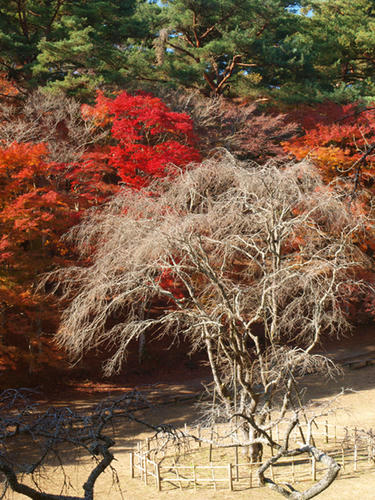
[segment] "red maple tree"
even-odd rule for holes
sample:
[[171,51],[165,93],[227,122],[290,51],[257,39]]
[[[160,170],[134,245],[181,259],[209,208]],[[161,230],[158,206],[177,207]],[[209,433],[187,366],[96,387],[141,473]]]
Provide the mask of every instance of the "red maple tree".
[[375,144],[375,109],[371,106],[364,108],[358,103],[344,105],[328,102],[315,107],[304,107],[292,114],[292,119],[297,119],[303,128],[303,134],[283,144],[285,151],[291,154],[299,160],[309,156],[319,168],[324,179],[328,182],[335,180],[357,182],[361,181],[364,187],[371,188],[373,184],[373,169],[375,161],[375,155],[370,145]]
[[87,169],[95,170],[95,165],[100,165],[100,171],[104,167],[108,177],[108,167],[113,169],[112,175],[118,175],[120,182],[135,189],[141,189],[148,186],[151,179],[174,175],[188,164],[200,160],[200,155],[196,147],[196,138],[194,134],[192,121],[188,115],[171,111],[160,99],[149,94],[143,93],[131,95],[124,91],[113,99],[106,98],[102,93],[98,93],[95,106],[83,106],[82,111],[84,116],[94,118],[99,127],[109,126],[111,130],[111,143],[98,148],[82,157]]
[[48,151],[45,144],[15,143],[8,147],[0,148],[0,290],[1,314],[0,330],[3,343],[0,350],[3,355],[2,360],[8,359],[8,363],[25,362],[29,363],[29,368],[36,361],[33,351],[35,343],[41,346],[42,341],[40,336],[44,327],[53,320],[54,310],[42,294],[35,294],[35,288],[38,274],[49,269],[58,262],[64,262],[68,249],[61,240],[61,236],[76,220],[69,201],[69,195],[59,189],[56,165],[48,160]]
[[[292,114],[292,119],[299,121],[303,128],[302,134],[283,144],[285,150],[299,160],[309,157],[319,169],[322,176],[326,183],[330,183],[332,189],[339,189],[346,198],[351,210],[360,217],[372,213],[372,200],[375,193],[374,173],[375,161],[375,108],[371,105],[364,107],[358,103],[343,105],[327,102],[315,107],[303,107]],[[373,300],[357,288],[348,290],[348,301],[345,305],[349,315],[354,316],[365,312],[375,318],[375,305]],[[368,224],[365,232],[351,234],[352,238],[357,245],[373,259],[375,255],[375,232],[372,224]],[[375,284],[375,275],[358,269],[358,274],[364,282]]]
[[[108,128],[111,133],[99,135],[103,139],[92,146],[78,159],[70,162],[51,161],[50,143],[16,142],[1,145],[0,156],[0,336],[5,342],[0,348],[0,363],[5,360],[8,367],[26,362],[29,367],[41,362],[46,330],[53,332],[58,314],[53,304],[41,293],[34,293],[39,274],[58,266],[70,264],[74,258],[74,250],[60,237],[71,227],[78,222],[89,206],[102,204],[124,184],[138,190],[147,187],[152,178],[173,175],[190,162],[200,159],[196,149],[192,123],[187,115],[172,112],[161,100],[145,94],[132,96],[124,92],[114,99],[109,99],[98,93],[96,106],[82,106],[83,117],[94,121],[97,127]],[[167,277],[162,276],[167,286],[171,287]]]

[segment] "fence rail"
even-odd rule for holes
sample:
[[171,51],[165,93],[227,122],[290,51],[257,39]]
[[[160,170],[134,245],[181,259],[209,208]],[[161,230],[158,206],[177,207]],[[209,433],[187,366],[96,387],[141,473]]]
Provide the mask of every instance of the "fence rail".
[[[140,479],[147,484],[155,486],[159,492],[164,487],[184,489],[189,488],[195,489],[210,486],[216,489],[224,487],[232,491],[244,487],[252,488],[260,486],[257,469],[262,463],[240,463],[239,456],[240,444],[230,444],[234,451],[219,464],[213,461],[213,456],[219,452],[223,453],[223,448],[216,449],[198,440],[194,439],[193,435],[203,437],[205,433],[210,436],[219,436],[219,429],[203,429],[199,428],[189,429],[185,426],[180,437],[174,441],[158,436],[139,442],[136,450],[130,453],[130,463],[131,477]],[[316,427],[314,437],[341,466],[341,475],[356,473],[374,466],[375,450],[371,430],[367,441],[357,430],[337,426],[326,421]],[[298,482],[319,480],[327,469],[310,456],[302,456],[281,459],[269,468],[272,480],[282,482],[289,481]],[[337,430],[344,430],[343,435],[338,437]],[[277,439],[282,430],[276,427]],[[191,460],[191,463],[178,463],[182,457],[182,461]],[[207,455],[209,459],[208,463],[202,463]]]

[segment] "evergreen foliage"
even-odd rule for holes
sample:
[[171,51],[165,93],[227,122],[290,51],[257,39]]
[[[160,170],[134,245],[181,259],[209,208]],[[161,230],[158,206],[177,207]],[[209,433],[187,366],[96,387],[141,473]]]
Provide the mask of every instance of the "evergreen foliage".
[[22,2],[0,0],[0,66],[10,79],[15,80],[23,89],[42,85],[62,89],[70,93],[87,95],[100,85],[105,84],[123,83],[126,78],[127,61],[135,46],[140,46],[148,40],[150,17],[136,15],[138,7],[144,10],[157,8],[143,0],[79,0],[27,0]]
[[375,25],[374,6],[372,0],[305,0],[298,2],[291,0],[245,0],[241,2],[234,0],[174,0],[159,2],[143,0],[26,0],[22,2],[0,0],[0,71],[22,91],[41,86],[55,91],[60,90],[89,99],[98,88],[115,90],[119,88],[155,90],[149,86],[196,89],[207,95],[243,96],[251,99],[261,97],[290,103],[323,101],[329,99],[341,102],[370,98],[374,95]]
[[335,93],[335,89],[339,88],[347,94],[347,100],[353,99],[353,95],[366,97],[374,95],[375,41],[375,6],[373,0],[305,0],[304,5],[305,11],[310,13],[308,28],[305,34],[304,43],[313,47],[314,59],[314,66],[318,73],[321,85]]
[[206,94],[239,93],[253,93],[265,86],[281,86],[284,79],[293,80],[303,73],[305,79],[309,72],[309,61],[297,54],[293,46],[293,38],[300,28],[301,17],[294,14],[291,10],[296,4],[288,0],[273,0],[266,2],[251,0],[240,2],[233,0],[215,0],[205,1],[176,0],[166,3],[162,13],[163,22],[159,33],[159,37],[155,44],[157,61],[162,75],[169,81],[185,87],[198,89]]

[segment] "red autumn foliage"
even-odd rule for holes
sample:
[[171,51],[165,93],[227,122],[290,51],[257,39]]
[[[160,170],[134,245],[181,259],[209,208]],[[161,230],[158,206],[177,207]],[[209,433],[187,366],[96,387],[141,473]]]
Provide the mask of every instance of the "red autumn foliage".
[[304,131],[303,135],[284,143],[284,149],[299,160],[309,156],[319,168],[327,183],[333,180],[352,181],[358,181],[358,174],[364,187],[371,188],[374,182],[373,169],[375,158],[375,154],[369,154],[360,166],[360,173],[356,167],[357,163],[368,150],[370,145],[375,143],[375,110],[372,106],[364,109],[357,104],[340,105],[332,102],[327,102],[314,108],[305,107],[294,113],[292,117],[300,122]]
[[108,176],[108,166],[113,169],[113,175],[118,175],[121,182],[132,188],[139,189],[146,187],[152,178],[171,176],[191,162],[199,161],[200,156],[195,146],[196,141],[191,120],[187,114],[174,112],[169,109],[159,98],[143,93],[133,95],[123,92],[113,99],[106,98],[102,93],[98,93],[95,107],[83,106],[82,112],[84,116],[93,118],[100,127],[111,126],[111,137],[114,143],[84,155],[83,159],[86,163],[87,168],[95,169],[95,163],[102,166],[107,165],[106,169]]
[[[28,365],[30,370],[45,359],[50,364],[57,359],[46,346],[49,340],[43,334],[54,331],[58,314],[53,304],[41,293],[35,295],[35,287],[40,273],[71,262],[74,252],[60,237],[77,222],[88,207],[103,203],[125,183],[132,188],[139,189],[148,185],[151,178],[171,175],[190,162],[200,158],[194,146],[195,140],[192,123],[187,115],[172,112],[159,99],[146,95],[131,96],[123,93],[113,100],[98,94],[96,106],[81,108],[85,120],[93,120],[97,129],[110,129],[109,134],[93,131],[93,145],[80,156],[70,153],[72,147],[79,153],[79,144],[69,142],[70,134],[59,135],[59,151],[54,146],[55,134],[46,134],[46,119],[31,123],[32,133],[26,133],[30,126],[16,127],[14,134],[20,129],[27,142],[11,142],[10,118],[15,114],[7,111],[0,151],[0,284],[0,369]],[[167,272],[161,277],[167,288],[178,293],[178,288]],[[48,109],[40,111],[42,118],[51,119],[55,115],[52,102]],[[80,137],[89,144],[91,140],[79,129],[72,139]],[[29,114],[25,112],[26,120],[34,118],[34,105]],[[37,143],[38,136],[48,138],[44,143]],[[62,154],[64,140],[69,154]]]
[[[357,103],[344,105],[328,102],[315,107],[304,107],[293,113],[292,120],[297,120],[303,127],[303,134],[283,144],[285,150],[299,160],[308,157],[317,165],[325,182],[330,183],[347,195],[352,211],[360,217],[364,214],[368,214],[372,209],[371,201],[375,192],[374,178],[375,156],[375,110],[373,106],[362,107]],[[359,314],[366,314],[375,317],[375,308],[373,303],[358,289],[348,290],[348,303],[343,305],[352,319]],[[373,227],[368,226],[365,232],[359,234],[353,233],[352,238],[357,245],[373,259],[375,254],[375,235]],[[375,274],[362,276],[363,270],[359,269],[358,273],[365,282],[375,284]]]
[[[0,149],[0,222],[2,229],[2,234],[0,256],[0,262],[5,260],[9,261],[14,260],[18,266],[28,266],[28,256],[34,260],[37,254],[40,254],[42,247],[48,246],[50,255],[59,253],[59,238],[71,224],[71,214],[66,194],[58,191],[55,183],[56,177],[55,164],[48,162],[48,152],[44,144],[20,144],[14,143],[10,147]],[[25,255],[26,246],[28,250]]]
[[19,91],[13,82],[9,80],[6,76],[6,73],[2,72],[0,72],[0,95],[3,97],[9,98],[13,98],[19,95]]
[[[0,227],[2,236],[0,242],[0,325],[2,362],[6,368],[26,363],[30,370],[35,360],[32,347],[41,342],[41,333],[52,326],[56,312],[42,295],[34,293],[38,274],[49,269],[57,262],[63,263],[67,249],[60,239],[61,235],[71,226],[74,220],[69,203],[68,194],[58,190],[55,164],[48,161],[48,151],[45,144],[16,143],[0,149]],[[40,362],[42,350],[38,348],[38,358]]]
[[119,190],[121,180],[114,169],[109,163],[109,146],[97,146],[90,152],[85,153],[80,160],[69,165],[61,164],[57,167],[62,178],[64,176],[68,184],[67,188],[71,196],[75,198],[75,205],[79,215],[83,213],[85,209],[93,205],[97,206],[105,202],[111,196]]

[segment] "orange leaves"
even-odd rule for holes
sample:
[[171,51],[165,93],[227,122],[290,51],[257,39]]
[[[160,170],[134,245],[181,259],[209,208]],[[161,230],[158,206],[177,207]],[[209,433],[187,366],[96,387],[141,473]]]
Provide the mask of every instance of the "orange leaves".
[[0,93],[2,96],[11,97],[16,97],[19,93],[18,89],[16,87],[13,82],[12,82],[6,78],[6,74],[4,72],[0,72]]
[[82,117],[86,120],[92,120],[97,127],[103,127],[107,125],[112,122],[112,116],[110,115],[108,106],[109,100],[104,95],[102,91],[98,91],[97,93],[95,106],[91,106],[86,104],[81,105],[81,109]]
[[[372,200],[375,193],[375,156],[371,146],[375,144],[375,111],[372,107],[364,108],[356,103],[344,106],[328,102],[314,108],[310,107],[304,107],[293,114],[291,119],[300,121],[304,129],[304,134],[283,144],[284,150],[300,160],[308,156],[318,168],[324,181],[338,187],[340,191],[347,194],[348,203],[352,212],[359,220],[368,214],[372,209]],[[374,303],[366,303],[367,298],[362,296],[360,290],[348,288],[346,306],[348,313],[354,317],[357,312],[365,310],[375,318],[375,312]],[[366,228],[351,234],[352,242],[363,252],[373,258],[375,254],[375,234],[373,226],[368,224]],[[365,277],[365,281],[374,283],[375,275]],[[296,246],[293,241],[285,251],[292,251]],[[360,276],[363,270],[359,268],[356,272]]]
[[[46,307],[42,315],[41,309],[46,302],[46,297],[33,293],[38,274],[47,270],[58,260],[65,257],[66,251],[65,245],[60,242],[60,237],[72,225],[71,210],[71,201],[68,193],[61,190],[59,183],[61,176],[57,165],[48,159],[48,151],[45,144],[13,143],[7,148],[0,148],[0,241],[0,260],[2,271],[0,278],[0,308],[4,307],[2,319],[5,331],[1,333],[12,348],[8,354],[13,361],[17,355],[22,359],[28,355],[31,340],[41,326],[41,321],[50,316],[56,318],[58,313],[50,306]],[[0,358],[5,355],[0,349]]]
[[20,181],[31,181],[38,174],[44,174],[47,168],[47,164],[44,160],[48,154],[48,152],[45,144],[14,143],[5,148],[0,148],[0,179],[5,176],[5,181],[13,179]]
[[[375,141],[375,110],[371,108],[361,109],[359,105],[353,104],[343,106],[328,102],[314,108],[306,107],[293,114],[292,119],[298,119],[304,128],[304,135],[293,139],[283,144],[284,150],[292,154],[299,160],[309,156],[319,168],[325,180],[329,182],[337,178],[344,180],[353,180],[357,174],[354,165]],[[361,179],[365,185],[372,182],[373,174],[373,166],[375,162],[375,155],[371,153],[361,167]]]
[[59,193],[54,183],[55,176],[54,164],[48,162],[48,152],[45,144],[21,144],[13,143],[10,147],[0,149],[0,222],[3,236],[0,247],[0,260],[19,259],[22,254],[22,260],[16,262],[17,266],[28,266],[27,262],[39,255],[46,234],[55,239],[69,226],[66,221],[69,209],[65,193]]

